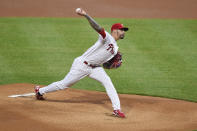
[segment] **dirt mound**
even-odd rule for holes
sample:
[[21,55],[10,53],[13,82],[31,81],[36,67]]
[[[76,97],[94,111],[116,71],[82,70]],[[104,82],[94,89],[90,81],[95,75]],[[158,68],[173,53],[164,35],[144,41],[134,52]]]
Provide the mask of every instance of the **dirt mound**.
[[187,131],[197,129],[197,103],[154,97],[120,94],[122,109],[125,113],[127,117],[126,119],[117,118],[112,116],[112,108],[108,96],[103,92],[89,91],[73,89],[69,88],[69,89],[52,93],[46,95],[47,99],[46,101],[39,101],[35,100],[34,96],[11,98],[7,97],[16,94],[32,93],[34,85],[30,84],[13,84],[11,85],[0,85],[0,130],[7,131],[15,130],[26,131],[26,130],[31,131],[40,130],[55,131],[91,131],[89,130],[100,131],[119,131],[121,130],[128,131]]
[[0,5],[0,16],[10,16],[43,17],[78,17],[74,12],[77,7],[82,7],[88,10],[88,13],[93,16],[96,17],[129,18],[187,18],[192,19],[190,18],[197,19],[196,11],[197,12],[196,4],[197,6],[197,0],[122,0],[124,1],[116,0],[85,0],[81,1],[77,0],[41,0],[37,1],[33,0],[16,0],[18,1],[10,0],[1,0]]

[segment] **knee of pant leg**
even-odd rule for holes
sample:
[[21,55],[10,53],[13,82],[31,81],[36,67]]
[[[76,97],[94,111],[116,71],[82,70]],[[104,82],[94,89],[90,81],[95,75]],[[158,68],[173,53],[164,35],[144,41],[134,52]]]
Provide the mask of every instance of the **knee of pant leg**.
[[74,83],[63,80],[61,80],[59,84],[60,84],[60,85],[63,89],[66,88],[67,88],[73,85],[73,84]]
[[102,84],[106,87],[107,86],[111,86],[112,82],[109,76],[108,76],[104,78],[102,82]]
[[56,83],[57,87],[61,90],[65,89],[66,87],[63,81],[61,81],[63,80],[59,81]]
[[108,95],[109,95],[109,96],[117,93],[115,88],[110,78],[106,78],[108,79],[102,83],[106,90]]

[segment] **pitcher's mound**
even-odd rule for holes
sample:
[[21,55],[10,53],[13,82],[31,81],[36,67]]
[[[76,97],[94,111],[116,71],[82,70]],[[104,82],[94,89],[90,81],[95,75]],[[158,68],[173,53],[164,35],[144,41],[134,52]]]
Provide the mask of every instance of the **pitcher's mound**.
[[122,107],[122,111],[125,113],[126,117],[125,119],[114,117],[112,115],[112,110],[111,103],[105,92],[88,91],[73,89],[69,89],[52,93],[46,95],[47,99],[44,101],[37,101],[33,96],[10,98],[8,96],[16,94],[32,93],[34,85],[30,84],[14,84],[10,85],[0,85],[0,130],[5,131],[17,130],[24,131],[39,131],[43,130],[50,131],[117,131],[191,131],[197,129],[197,103],[154,97],[119,94]]

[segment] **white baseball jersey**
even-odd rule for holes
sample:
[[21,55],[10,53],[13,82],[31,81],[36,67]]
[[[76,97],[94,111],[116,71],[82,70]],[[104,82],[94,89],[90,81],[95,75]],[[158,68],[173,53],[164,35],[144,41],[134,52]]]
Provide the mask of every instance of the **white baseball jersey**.
[[118,47],[116,42],[114,38],[107,32],[103,29],[102,33],[101,31],[97,42],[84,53],[81,57],[82,59],[86,61],[90,64],[95,65],[100,65],[106,62],[112,58],[116,55],[118,51]]

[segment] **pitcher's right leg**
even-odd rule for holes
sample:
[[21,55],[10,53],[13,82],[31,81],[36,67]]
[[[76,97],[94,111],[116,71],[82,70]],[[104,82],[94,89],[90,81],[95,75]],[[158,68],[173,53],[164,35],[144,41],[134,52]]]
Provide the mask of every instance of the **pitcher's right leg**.
[[71,86],[77,82],[81,79],[85,77],[86,76],[88,75],[84,72],[80,70],[75,70],[71,69],[71,70],[66,76],[63,80],[55,82],[45,87],[39,89],[39,92],[41,95],[46,93],[53,92],[58,90],[62,90]]

